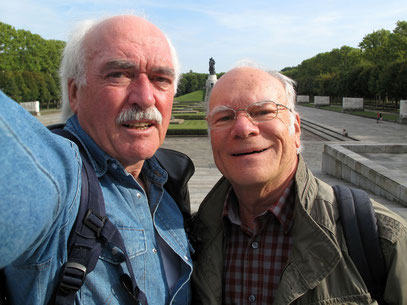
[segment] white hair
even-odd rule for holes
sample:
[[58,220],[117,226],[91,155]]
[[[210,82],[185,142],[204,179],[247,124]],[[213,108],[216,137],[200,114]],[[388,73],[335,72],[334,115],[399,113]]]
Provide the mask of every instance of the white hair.
[[[92,29],[104,21],[113,17],[113,15],[96,20],[86,20],[79,23],[74,28],[67,42],[63,52],[59,71],[61,83],[62,97],[62,106],[61,119],[64,123],[73,113],[70,105],[69,98],[68,83],[70,79],[73,79],[78,87],[86,85],[86,50],[84,44],[86,34]],[[165,37],[169,46],[175,75],[174,82],[174,94],[176,93],[180,76],[180,65],[175,48],[168,36],[164,34]]]
[[264,71],[279,80],[282,84],[285,90],[287,101],[287,106],[291,109],[293,114],[296,113],[295,109],[296,93],[295,88],[296,82],[290,78],[275,70],[270,69],[263,66],[249,59],[242,59],[237,62],[236,68],[241,67],[249,67]]

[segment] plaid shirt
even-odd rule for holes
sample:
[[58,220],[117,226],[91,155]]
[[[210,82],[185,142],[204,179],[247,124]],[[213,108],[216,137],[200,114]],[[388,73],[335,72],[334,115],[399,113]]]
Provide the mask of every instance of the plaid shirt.
[[223,304],[241,305],[246,304],[272,304],[275,292],[278,286],[281,273],[286,264],[292,245],[292,239],[288,233],[292,224],[293,206],[294,200],[291,191],[293,182],[291,181],[280,199],[269,207],[269,209],[255,219],[255,226],[254,230],[242,225],[239,216],[239,209],[235,195],[232,188],[227,196],[223,213],[226,231],[226,255],[224,279],[224,297]]

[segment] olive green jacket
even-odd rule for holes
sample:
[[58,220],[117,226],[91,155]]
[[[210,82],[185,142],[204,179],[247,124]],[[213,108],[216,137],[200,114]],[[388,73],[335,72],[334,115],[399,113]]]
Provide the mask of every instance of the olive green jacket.
[[[348,253],[341,225],[337,206],[332,187],[313,176],[300,155],[295,180],[295,201],[293,226],[290,232],[293,239],[293,247],[286,266],[281,275],[279,286],[276,292],[274,304],[377,304],[370,296],[364,283]],[[199,209],[194,233],[199,236],[200,245],[197,249],[197,257],[192,277],[193,293],[193,304],[213,305],[222,303],[222,282],[224,255],[224,232],[222,214],[225,197],[230,185],[226,179],[222,178],[204,200]],[[407,223],[400,217],[378,203],[373,202],[380,232],[381,244],[385,258],[388,275],[384,298],[388,304],[407,304]]]

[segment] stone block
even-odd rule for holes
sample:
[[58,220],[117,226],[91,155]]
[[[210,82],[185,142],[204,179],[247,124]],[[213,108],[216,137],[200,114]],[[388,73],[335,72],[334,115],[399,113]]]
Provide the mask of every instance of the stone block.
[[309,103],[310,99],[308,95],[297,95],[296,101],[298,102],[296,103]]
[[39,101],[34,101],[30,102],[24,102],[19,104],[23,107],[23,108],[29,112],[34,115],[40,115],[40,105]]
[[400,100],[400,119],[407,119],[407,100]]
[[343,110],[363,110],[364,108],[364,103],[363,98],[359,98],[343,97],[342,104],[342,105]]
[[330,105],[330,97],[328,96],[314,96],[314,105],[317,106],[321,106]]

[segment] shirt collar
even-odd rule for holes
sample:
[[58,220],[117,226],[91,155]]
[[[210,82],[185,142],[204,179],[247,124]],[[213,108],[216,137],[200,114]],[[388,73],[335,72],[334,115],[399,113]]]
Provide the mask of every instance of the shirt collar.
[[65,128],[76,136],[83,145],[87,153],[90,160],[95,171],[97,176],[99,177],[103,176],[106,172],[108,168],[108,160],[116,160],[111,157],[102,150],[94,141],[82,128],[79,123],[76,114],[75,116],[70,117],[67,122]]
[[[76,136],[83,145],[86,151],[98,178],[104,175],[108,171],[109,164],[114,163],[116,168],[121,168],[127,176],[132,175],[123,168],[120,162],[103,151],[94,141],[82,128],[79,123],[76,114],[68,119],[65,128],[70,132]],[[168,174],[159,164],[155,157],[154,157],[145,161],[142,170],[142,172],[150,182],[158,184],[164,184],[167,180]]]
[[[282,196],[279,199],[279,200],[270,205],[268,209],[264,212],[256,217],[256,221],[261,222],[266,220],[270,215],[274,215],[279,222],[284,228],[284,231],[287,233],[291,227],[292,223],[293,208],[294,200],[294,196],[292,196],[292,189],[294,181],[293,178],[284,191]],[[242,225],[240,217],[239,210],[238,201],[232,187],[230,187],[225,200],[223,212],[223,217],[229,219],[231,223],[241,226]]]

